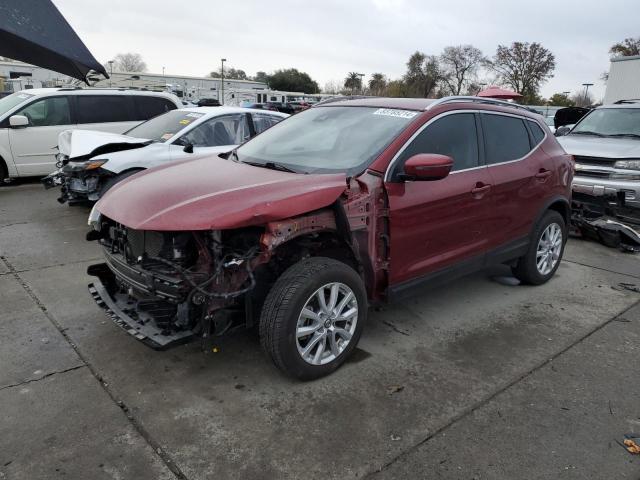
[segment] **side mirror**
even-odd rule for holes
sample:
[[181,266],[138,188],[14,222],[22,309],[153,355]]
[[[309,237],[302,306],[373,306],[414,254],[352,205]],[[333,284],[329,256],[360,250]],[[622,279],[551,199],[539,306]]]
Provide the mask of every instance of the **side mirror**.
[[570,132],[571,128],[567,126],[562,126],[557,129],[556,130],[555,135],[556,137],[568,135],[567,134]]
[[186,153],[193,153],[194,151],[194,149],[193,144],[189,144],[191,143],[184,145],[183,151]]
[[11,128],[23,128],[29,126],[29,120],[26,116],[20,115],[14,115],[9,118],[9,124]]
[[401,177],[405,180],[429,181],[442,179],[448,176],[453,166],[453,159],[449,156],[437,154],[416,154],[408,159],[405,163],[404,168],[404,173]]

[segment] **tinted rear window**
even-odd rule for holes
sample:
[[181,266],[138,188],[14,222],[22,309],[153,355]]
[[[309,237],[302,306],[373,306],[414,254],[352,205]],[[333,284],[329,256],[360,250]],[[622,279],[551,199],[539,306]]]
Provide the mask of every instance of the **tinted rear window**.
[[482,123],[485,141],[486,160],[487,164],[492,164],[505,162],[518,159],[526,155],[530,150],[530,142],[528,133],[522,119],[503,115],[491,114],[482,114]]
[[147,120],[156,116],[167,112],[176,109],[176,105],[167,99],[159,97],[147,96],[135,96],[134,100],[136,108],[136,120]]
[[134,119],[131,111],[128,97],[123,95],[118,96],[112,95],[91,96],[81,95],[77,95],[78,115],[78,124],[101,123],[120,122],[133,121]]

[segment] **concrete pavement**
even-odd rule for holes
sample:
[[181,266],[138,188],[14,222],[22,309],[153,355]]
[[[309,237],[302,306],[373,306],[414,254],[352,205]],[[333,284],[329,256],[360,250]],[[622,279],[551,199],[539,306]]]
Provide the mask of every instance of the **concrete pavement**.
[[387,306],[371,314],[356,357],[330,377],[307,384],[286,379],[266,361],[256,338],[248,333],[217,340],[203,351],[199,342],[164,352],[154,352],[119,330],[92,301],[86,289],[86,267],[100,257],[96,245],[85,241],[87,209],[61,206],[55,201],[56,192],[43,190],[40,185],[27,183],[0,189],[0,365],[0,478],[9,478],[295,478],[356,478],[365,476],[401,478],[639,478],[638,462],[613,441],[632,429],[638,386],[632,363],[640,332],[639,293],[620,287],[620,283],[640,284],[640,257],[578,240],[570,240],[563,264],[554,280],[541,287],[508,286],[499,280],[509,269],[498,267],[418,295],[401,304]]

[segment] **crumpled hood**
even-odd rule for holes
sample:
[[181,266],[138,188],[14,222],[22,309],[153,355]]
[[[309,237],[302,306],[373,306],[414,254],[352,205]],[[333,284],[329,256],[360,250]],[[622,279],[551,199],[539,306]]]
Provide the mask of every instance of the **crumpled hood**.
[[72,160],[87,159],[96,155],[143,147],[150,144],[151,140],[138,138],[112,133],[88,130],[65,130],[59,134],[58,141],[58,146],[59,152],[67,156]]
[[557,139],[567,153],[572,155],[598,157],[615,159],[632,158],[640,158],[640,140],[629,138],[610,138],[585,135],[570,135],[558,137]]
[[130,228],[141,230],[172,231],[221,229],[245,227],[283,219],[327,206],[334,202],[346,188],[346,174],[297,174],[266,169],[215,157],[181,161],[145,171],[132,176],[113,187],[96,205],[96,209],[102,214]]

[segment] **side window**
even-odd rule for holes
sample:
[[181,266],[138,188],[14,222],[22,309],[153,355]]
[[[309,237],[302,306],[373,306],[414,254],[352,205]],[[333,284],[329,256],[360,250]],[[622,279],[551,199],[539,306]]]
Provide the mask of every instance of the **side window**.
[[473,168],[479,165],[477,134],[475,119],[473,113],[458,113],[444,116],[425,128],[404,151],[398,164],[403,165],[406,160],[415,154],[424,153],[435,153],[450,156],[454,159],[453,171]]
[[77,95],[77,108],[78,124],[104,123],[133,121],[134,119],[130,112],[128,96],[122,95],[99,95],[94,96],[82,95]]
[[274,115],[262,114],[258,114],[254,113],[252,116],[254,124],[256,134],[262,133],[264,131],[276,124],[282,120],[282,118]]
[[495,114],[482,114],[482,126],[484,134],[486,158],[487,164],[493,164],[505,162],[518,159],[526,155],[531,149],[529,138],[524,122],[521,118]]
[[250,135],[249,126],[246,114],[238,114],[236,115],[227,115],[211,119],[197,126],[180,138],[179,143],[183,145],[190,144],[201,147],[210,147],[228,145],[237,145],[242,143],[249,139]]
[[16,114],[26,116],[29,120],[30,126],[46,126],[67,125],[71,124],[71,118],[68,97],[64,96],[52,97],[37,101],[29,105]]
[[134,100],[136,108],[136,120],[146,120],[167,112],[171,110],[176,109],[176,105],[164,98],[149,96],[135,96]]
[[544,138],[545,134],[541,127],[535,122],[530,120],[529,123],[530,128],[533,136],[535,145],[538,145]]

